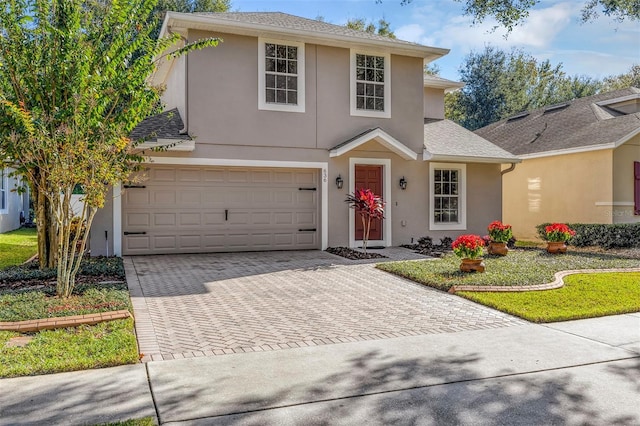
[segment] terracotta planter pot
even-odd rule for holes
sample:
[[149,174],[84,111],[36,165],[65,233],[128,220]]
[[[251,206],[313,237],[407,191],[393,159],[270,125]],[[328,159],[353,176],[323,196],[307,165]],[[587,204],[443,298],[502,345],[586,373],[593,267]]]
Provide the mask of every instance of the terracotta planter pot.
[[547,252],[552,254],[565,253],[566,253],[567,249],[565,242],[548,242],[547,245]]
[[507,255],[508,251],[507,244],[502,242],[495,242],[491,241],[489,244],[488,249],[488,253],[492,255],[496,255],[503,256]]
[[463,272],[479,272],[481,273],[485,271],[485,266],[483,262],[483,258],[474,259],[464,258],[460,266],[460,270]]

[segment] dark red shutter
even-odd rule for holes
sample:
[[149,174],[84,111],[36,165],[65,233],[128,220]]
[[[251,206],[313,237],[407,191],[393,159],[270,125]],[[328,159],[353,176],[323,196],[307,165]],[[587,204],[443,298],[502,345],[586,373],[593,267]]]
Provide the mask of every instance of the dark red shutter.
[[634,184],[634,215],[640,215],[640,162],[634,162],[634,179],[635,177]]

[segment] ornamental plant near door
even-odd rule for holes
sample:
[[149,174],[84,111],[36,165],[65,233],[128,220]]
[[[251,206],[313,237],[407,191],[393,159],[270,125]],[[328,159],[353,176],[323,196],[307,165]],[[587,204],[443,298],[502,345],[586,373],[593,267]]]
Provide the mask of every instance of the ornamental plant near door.
[[354,190],[354,194],[347,194],[347,199],[344,201],[349,204],[349,207],[354,209],[356,213],[360,216],[363,226],[363,249],[366,254],[367,244],[372,220],[377,219],[384,219],[384,211],[385,203],[380,196],[376,195],[369,189],[361,189],[363,188]]
[[452,248],[455,254],[462,259],[460,270],[464,272],[484,272],[485,267],[482,261],[484,242],[480,236],[470,234],[468,235],[460,235],[452,244]]
[[511,225],[504,224],[500,221],[493,221],[488,227],[490,241],[488,249],[489,254],[505,256],[508,251],[506,244],[513,236]]

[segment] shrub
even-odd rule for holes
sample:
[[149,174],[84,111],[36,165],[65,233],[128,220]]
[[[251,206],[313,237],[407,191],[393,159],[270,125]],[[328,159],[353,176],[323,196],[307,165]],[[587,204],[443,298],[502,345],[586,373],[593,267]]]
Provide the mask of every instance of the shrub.
[[500,221],[494,221],[487,227],[491,241],[501,243],[508,243],[513,236],[511,225],[504,224]]
[[[640,223],[630,224],[567,224],[575,231],[575,235],[569,240],[570,244],[578,247],[595,246],[599,246],[606,249],[615,248],[623,248],[640,247]],[[545,228],[551,224],[543,223],[536,227],[538,233],[544,240]]]
[[462,235],[457,238],[452,244],[452,248],[454,252],[458,257],[463,258],[475,259],[481,256],[483,252],[484,243],[483,239],[479,236],[469,234],[471,235]]

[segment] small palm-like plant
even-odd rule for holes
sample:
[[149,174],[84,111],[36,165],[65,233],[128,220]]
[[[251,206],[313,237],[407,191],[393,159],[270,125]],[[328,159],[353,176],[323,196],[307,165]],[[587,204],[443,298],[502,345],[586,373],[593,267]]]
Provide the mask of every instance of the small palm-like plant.
[[349,204],[349,207],[354,209],[355,211],[361,218],[363,226],[363,249],[366,254],[367,244],[371,227],[371,223],[373,219],[383,219],[385,203],[382,198],[369,189],[361,189],[363,188],[354,190],[354,194],[348,194],[345,202]]

